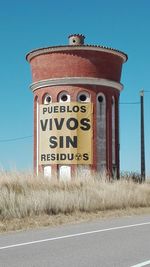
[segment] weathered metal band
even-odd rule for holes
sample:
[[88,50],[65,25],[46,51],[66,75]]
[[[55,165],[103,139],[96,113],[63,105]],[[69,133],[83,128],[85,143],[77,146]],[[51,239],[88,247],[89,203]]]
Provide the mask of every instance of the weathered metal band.
[[122,84],[111,80],[98,78],[80,77],[67,77],[63,78],[56,78],[43,80],[33,83],[30,85],[30,89],[34,92],[35,90],[40,89],[46,87],[52,86],[69,85],[93,85],[110,87],[116,89],[120,91],[123,89],[123,85]]

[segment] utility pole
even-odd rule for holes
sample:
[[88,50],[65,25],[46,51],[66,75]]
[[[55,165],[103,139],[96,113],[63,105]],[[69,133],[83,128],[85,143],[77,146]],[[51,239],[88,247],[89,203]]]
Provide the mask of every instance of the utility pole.
[[145,148],[144,133],[144,90],[141,90],[140,92],[140,96],[141,112],[141,182],[145,181]]

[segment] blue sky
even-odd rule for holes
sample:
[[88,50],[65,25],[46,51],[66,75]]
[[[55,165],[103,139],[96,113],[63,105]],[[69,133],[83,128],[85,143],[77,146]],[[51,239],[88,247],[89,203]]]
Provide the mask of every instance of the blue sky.
[[[22,1],[16,0],[1,0],[0,17],[0,60],[1,64],[0,79],[1,91],[0,106],[0,122],[1,126],[0,137],[0,167],[6,169],[31,170],[33,162],[33,141],[32,137],[22,140],[7,142],[1,140],[33,135],[33,95],[29,90],[29,86],[32,82],[29,64],[25,60],[26,53],[34,49],[46,46],[50,46],[68,43],[68,35],[74,33],[81,33],[86,36],[85,43],[103,45],[121,50],[128,54],[129,60],[123,67],[122,77],[121,81],[124,85],[124,89],[121,95],[121,102],[140,102],[139,92],[142,88],[147,91],[150,90],[150,57],[149,53],[150,45],[150,36],[149,32],[150,24],[150,0],[107,0],[107,1],[95,0],[91,1],[81,0],[72,1],[68,0],[47,1],[31,0]],[[130,171],[140,171],[140,105],[126,105],[120,104],[120,142],[121,170]],[[146,159],[146,170],[150,176],[150,125],[149,121],[150,113],[150,93],[145,93],[145,137]]]

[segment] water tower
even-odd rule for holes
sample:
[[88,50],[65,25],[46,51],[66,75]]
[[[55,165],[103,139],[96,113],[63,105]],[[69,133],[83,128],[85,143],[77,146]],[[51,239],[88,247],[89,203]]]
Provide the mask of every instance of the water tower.
[[110,175],[119,176],[119,97],[123,86],[120,82],[122,68],[122,64],[127,61],[127,55],[124,53],[115,49],[97,45],[88,45],[84,44],[85,37],[81,34],[74,34],[69,36],[69,44],[40,48],[32,51],[27,54],[26,59],[30,63],[33,82],[30,87],[34,95],[34,170],[36,174],[43,172],[45,176],[51,177],[57,173],[57,177],[61,180],[64,176],[70,179],[74,173],[82,169],[87,171],[94,170],[102,173],[105,169]]

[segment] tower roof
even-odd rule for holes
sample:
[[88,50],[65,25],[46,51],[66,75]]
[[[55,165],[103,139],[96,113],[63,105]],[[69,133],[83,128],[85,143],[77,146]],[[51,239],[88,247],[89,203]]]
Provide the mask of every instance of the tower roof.
[[97,45],[90,45],[86,44],[85,46],[84,42],[85,36],[81,34],[72,34],[68,36],[69,41],[69,45],[62,45],[45,47],[36,49],[29,52],[26,56],[26,60],[29,62],[31,61],[33,57],[43,54],[58,52],[69,51],[67,52],[74,50],[88,50],[93,51],[91,50],[108,53],[112,54],[117,55],[123,59],[123,62],[126,62],[128,59],[128,55],[123,52],[119,50],[105,46]]

